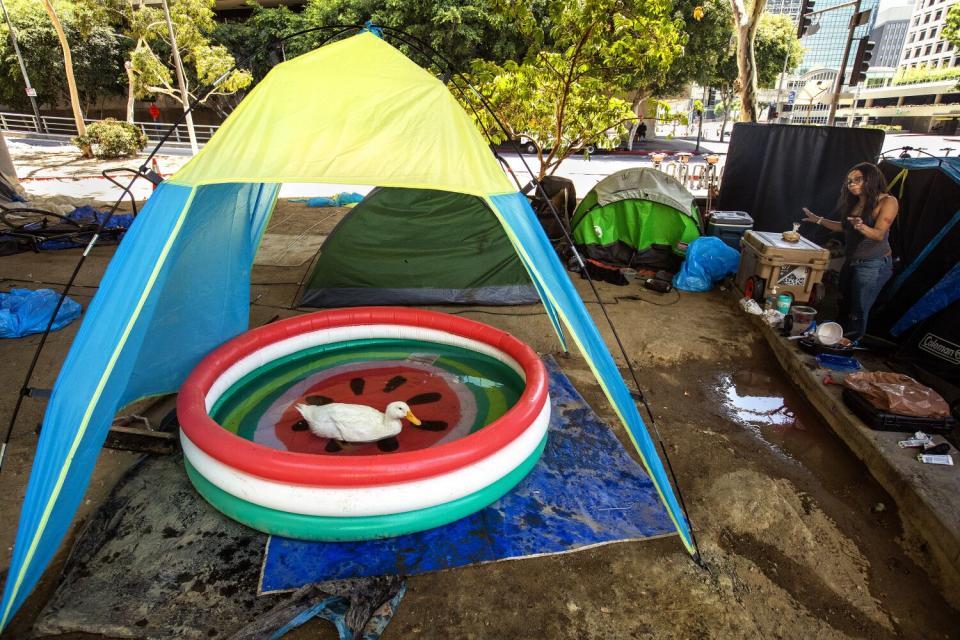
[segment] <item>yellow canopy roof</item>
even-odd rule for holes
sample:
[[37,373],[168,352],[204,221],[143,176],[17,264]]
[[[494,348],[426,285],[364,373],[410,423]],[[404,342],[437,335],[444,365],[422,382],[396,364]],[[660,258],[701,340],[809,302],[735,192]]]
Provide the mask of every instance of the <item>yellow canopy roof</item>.
[[378,37],[366,32],[318,49],[276,66],[247,96],[202,150],[170,179],[176,184],[195,185],[228,182],[319,182],[436,189],[483,195],[516,192],[474,124],[443,83]]

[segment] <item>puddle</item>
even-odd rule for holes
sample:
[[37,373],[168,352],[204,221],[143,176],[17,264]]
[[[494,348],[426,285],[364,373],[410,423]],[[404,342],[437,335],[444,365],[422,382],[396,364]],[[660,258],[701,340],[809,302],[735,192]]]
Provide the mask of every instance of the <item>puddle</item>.
[[781,460],[801,466],[815,473],[824,486],[844,495],[856,487],[865,492],[866,469],[822,420],[803,395],[791,386],[786,378],[776,372],[767,373],[754,370],[719,374],[716,379],[715,388],[725,415],[730,421],[744,428],[755,440]]
[[727,416],[734,422],[746,428],[763,444],[778,455],[793,460],[794,456],[782,447],[786,430],[806,430],[804,420],[798,416],[793,404],[786,398],[787,394],[778,392],[776,381],[770,376],[753,372],[740,372],[720,375],[717,388],[722,397],[722,403]]

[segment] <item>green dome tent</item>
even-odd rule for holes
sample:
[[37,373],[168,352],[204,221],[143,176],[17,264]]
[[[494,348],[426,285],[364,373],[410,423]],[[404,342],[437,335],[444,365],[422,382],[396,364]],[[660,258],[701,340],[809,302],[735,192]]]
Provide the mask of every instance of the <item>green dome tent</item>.
[[338,307],[393,304],[462,304],[505,305],[537,303],[539,296],[500,223],[480,197],[441,190],[383,187],[373,190],[337,225],[321,247],[317,261],[306,282],[299,304],[312,307]]
[[701,235],[702,230],[693,195],[676,179],[654,168],[631,168],[614,173],[602,180],[588,193],[575,210],[571,223],[574,242],[586,257],[612,264],[631,267],[644,266],[662,268],[672,266],[663,262],[676,262],[671,256],[683,256],[687,245]]

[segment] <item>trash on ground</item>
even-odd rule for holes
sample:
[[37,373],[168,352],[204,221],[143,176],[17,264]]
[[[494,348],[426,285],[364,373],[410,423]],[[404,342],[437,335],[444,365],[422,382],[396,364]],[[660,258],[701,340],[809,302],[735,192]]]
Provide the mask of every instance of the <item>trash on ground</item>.
[[921,431],[917,431],[913,437],[898,442],[898,446],[902,448],[919,448],[932,443],[932,437]]
[[953,466],[954,464],[952,456],[948,454],[944,455],[936,455],[924,454],[920,453],[917,457],[919,461],[925,464],[933,464],[938,465]]
[[824,353],[816,354],[816,359],[819,366],[823,368],[844,372],[852,372],[861,370],[862,366],[859,361],[854,358],[829,354]]
[[740,299],[739,304],[744,311],[752,315],[763,315],[765,313],[758,303],[753,299],[744,297]]

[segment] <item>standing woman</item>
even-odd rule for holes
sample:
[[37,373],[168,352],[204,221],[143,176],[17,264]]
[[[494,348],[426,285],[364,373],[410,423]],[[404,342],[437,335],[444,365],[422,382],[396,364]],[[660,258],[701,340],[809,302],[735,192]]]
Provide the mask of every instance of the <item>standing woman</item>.
[[892,276],[892,255],[888,239],[890,227],[898,212],[898,203],[895,197],[886,193],[887,184],[879,168],[871,163],[860,163],[847,173],[838,204],[840,221],[829,220],[804,208],[805,222],[816,223],[832,231],[844,233],[846,253],[840,276],[841,301],[840,312],[846,336],[852,340],[860,340],[865,334],[869,312],[883,286]]

